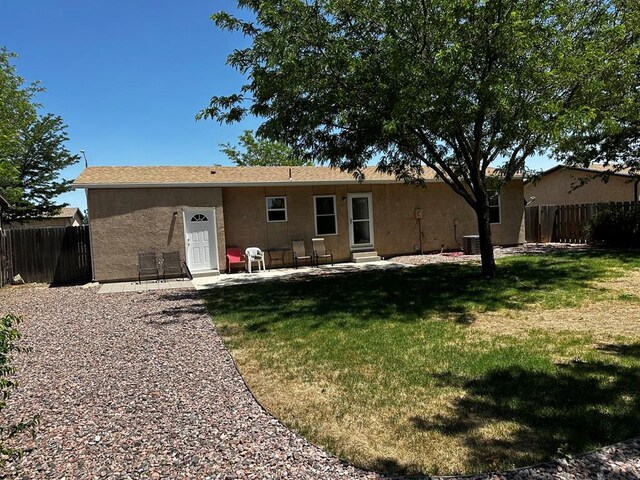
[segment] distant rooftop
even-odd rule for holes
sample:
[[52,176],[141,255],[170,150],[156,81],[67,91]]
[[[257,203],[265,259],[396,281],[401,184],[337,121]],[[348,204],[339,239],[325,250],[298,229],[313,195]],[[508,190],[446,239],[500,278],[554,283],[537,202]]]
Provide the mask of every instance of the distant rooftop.
[[83,217],[83,215],[79,208],[75,207],[63,207],[57,215],[53,215],[48,218],[71,218],[75,216],[77,214],[81,216],[79,217]]

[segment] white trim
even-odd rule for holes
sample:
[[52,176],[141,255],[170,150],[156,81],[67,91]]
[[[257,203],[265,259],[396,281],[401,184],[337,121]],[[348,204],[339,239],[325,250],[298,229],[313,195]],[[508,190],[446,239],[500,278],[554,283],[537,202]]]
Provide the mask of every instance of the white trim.
[[[356,251],[373,249],[375,244],[374,235],[373,215],[372,196],[372,192],[363,192],[361,193],[351,193],[347,194],[347,202],[349,221],[349,235],[350,251]],[[352,199],[355,198],[361,198],[365,196],[368,200],[368,204],[370,243],[366,244],[361,244],[355,245],[354,242],[353,228]]]
[[[277,196],[265,196],[266,208],[266,217],[267,223],[282,223],[288,221],[287,204],[287,197],[283,195]],[[269,209],[269,199],[278,199],[280,198],[284,199],[284,209]],[[285,216],[284,220],[269,220],[269,212],[279,212],[284,210]]]
[[[336,195],[313,195],[314,218],[314,222],[315,236],[333,236],[338,235],[337,207],[336,202]],[[333,198],[333,207],[334,227],[335,233],[319,233],[317,227],[317,216],[318,218],[316,203],[317,198]],[[328,216],[330,215],[324,214],[321,216]]]
[[[220,270],[219,261],[219,256],[217,232],[217,228],[216,207],[184,207],[182,211],[183,215],[183,231],[185,251],[185,260],[190,271],[199,271],[192,269],[192,265],[189,256],[189,248],[187,240],[187,222],[190,221],[190,217],[195,213],[199,213],[206,212],[210,224],[213,228],[212,234],[213,238],[213,243],[210,238],[209,245],[209,253],[210,255],[209,270]],[[215,247],[215,257],[213,254],[212,247]]]

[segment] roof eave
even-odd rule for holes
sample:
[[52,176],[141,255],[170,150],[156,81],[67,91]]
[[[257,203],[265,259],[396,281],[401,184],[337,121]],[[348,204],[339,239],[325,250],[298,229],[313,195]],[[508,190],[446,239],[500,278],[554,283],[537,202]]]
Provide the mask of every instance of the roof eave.
[[[555,172],[559,170],[575,170],[588,173],[592,173],[596,176],[602,176],[606,175],[613,176],[617,176],[629,178],[633,178],[634,176],[628,173],[618,172],[612,172],[608,173],[604,170],[600,171],[585,167],[573,166],[561,165],[557,165],[547,170],[543,171],[540,175],[536,180]],[[523,183],[528,184],[534,181],[530,179],[528,179]]]
[[[90,189],[113,188],[187,188],[191,187],[202,188],[252,187],[259,187],[306,186],[329,185],[356,185],[379,184],[401,184],[403,183],[395,180],[366,180],[362,182],[355,180],[340,180],[338,181],[306,181],[260,182],[240,182],[218,183],[206,182],[208,183],[76,183],[72,184],[72,189]],[[430,179],[425,182],[440,182],[440,180]]]

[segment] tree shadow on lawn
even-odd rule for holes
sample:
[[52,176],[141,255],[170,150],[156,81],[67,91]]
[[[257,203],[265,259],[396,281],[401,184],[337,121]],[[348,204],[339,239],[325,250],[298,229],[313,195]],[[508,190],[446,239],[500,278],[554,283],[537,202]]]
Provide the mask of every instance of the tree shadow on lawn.
[[[434,264],[398,270],[360,272],[322,277],[309,277],[230,287],[206,293],[204,297],[209,311],[215,320],[218,316],[225,317],[225,323],[231,322],[248,332],[257,333],[266,332],[277,325],[295,321],[296,328],[316,329],[324,326],[357,328],[378,321],[413,322],[435,314],[456,317],[460,323],[471,323],[476,313],[501,309],[521,309],[538,302],[547,295],[558,295],[559,306],[573,298],[576,291],[591,296],[599,290],[590,283],[606,276],[608,270],[596,262],[588,261],[594,257],[611,258],[624,262],[624,254],[604,252],[570,252],[532,258],[514,257],[503,260],[499,266],[499,277],[492,280],[481,279],[478,264]],[[633,260],[637,262],[640,257],[632,255]]]
[[[631,438],[640,434],[640,370],[635,366],[625,366],[603,361],[558,364],[554,373],[530,371],[515,367],[492,370],[478,378],[472,379],[449,375],[440,375],[437,379],[442,387],[456,387],[464,389],[465,395],[456,401],[446,415],[437,415],[432,418],[412,417],[410,421],[416,430],[435,430],[446,435],[460,436],[471,453],[467,463],[468,470],[510,468],[515,461],[519,466],[569,454],[575,454]],[[479,430],[497,421],[518,425],[511,436],[492,438],[481,434]],[[619,345],[620,350],[631,350],[637,359],[640,343],[630,345]]]

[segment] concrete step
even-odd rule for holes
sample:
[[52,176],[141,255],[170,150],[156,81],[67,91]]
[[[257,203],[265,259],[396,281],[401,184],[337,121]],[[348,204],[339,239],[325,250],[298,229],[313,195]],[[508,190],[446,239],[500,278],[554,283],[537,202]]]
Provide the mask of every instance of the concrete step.
[[368,257],[361,257],[351,260],[355,263],[363,263],[380,261],[382,257],[378,256],[372,256]]
[[363,252],[353,252],[351,258],[352,258],[352,262],[357,263],[361,263],[378,261],[382,260],[380,256],[378,256],[376,251],[367,251]]
[[191,274],[193,278],[199,278],[204,277],[215,276],[220,275],[220,274],[219,270],[201,270],[197,271],[192,271]]

